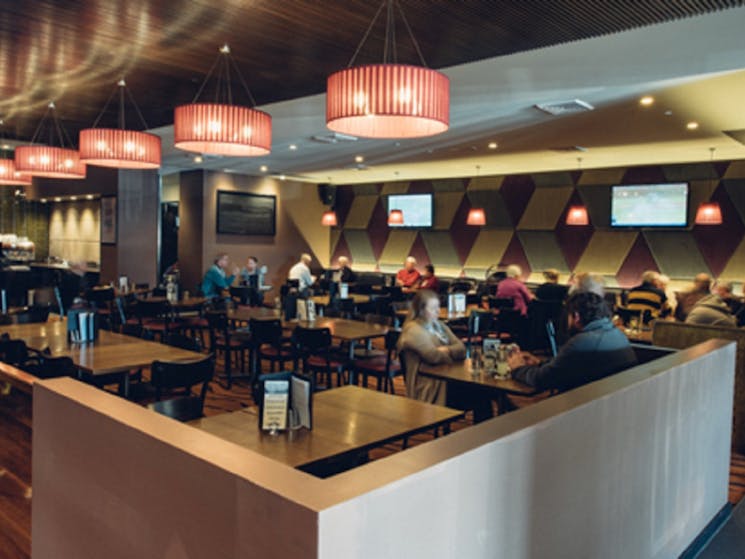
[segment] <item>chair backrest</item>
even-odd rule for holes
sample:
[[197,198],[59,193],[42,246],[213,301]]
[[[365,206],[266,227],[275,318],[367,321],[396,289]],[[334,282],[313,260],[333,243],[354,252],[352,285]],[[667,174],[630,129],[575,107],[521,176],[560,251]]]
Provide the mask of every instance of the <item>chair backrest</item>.
[[31,307],[24,311],[11,314],[12,319],[14,324],[19,324],[42,323],[47,322],[50,311],[50,307]]
[[23,340],[11,339],[2,339],[0,342],[0,360],[11,365],[20,365],[26,362],[29,358],[28,348]]
[[253,287],[245,286],[232,286],[229,288],[230,296],[233,298],[239,300],[241,304],[245,305],[249,305],[254,300],[255,296],[255,290]]
[[48,378],[67,377],[76,378],[78,371],[71,357],[65,356],[52,357],[41,354],[39,358],[39,363],[32,371],[35,376],[46,379]]
[[329,328],[309,328],[298,326],[293,330],[293,338],[296,348],[301,354],[305,354],[313,352],[321,352],[328,351],[331,345],[332,341],[331,333]]
[[191,362],[174,362],[154,361],[151,366],[151,382],[156,391],[156,400],[160,400],[164,390],[172,391],[182,389],[189,394],[194,385],[202,383],[200,398],[204,400],[208,383],[213,377],[215,365],[214,355],[209,355],[203,359]]
[[489,296],[488,299],[489,304],[489,308],[494,309],[513,309],[515,304],[514,299],[507,297],[495,297]]
[[449,293],[466,293],[470,291],[470,290],[474,288],[474,284],[470,281],[456,280],[451,283],[449,289]]
[[167,296],[167,291],[165,288],[159,287],[154,287],[151,293],[153,297],[163,297]]
[[488,332],[492,329],[493,314],[489,311],[485,310],[481,310],[473,309],[469,315],[468,324],[469,336],[474,336],[481,335]]
[[281,342],[282,334],[282,326],[280,320],[261,320],[251,319],[249,322],[249,329],[251,333],[253,343],[257,346],[265,344],[276,346]]
[[196,352],[202,352],[202,347],[199,340],[180,333],[169,333],[165,338],[164,343],[167,345],[178,348]]
[[89,303],[99,308],[104,308],[115,299],[115,288],[108,286],[110,287],[102,287],[90,289],[86,292],[85,297]]
[[121,334],[139,338],[145,337],[146,331],[138,324],[131,324],[123,323],[121,327]]
[[137,303],[135,309],[136,314],[140,319],[145,318],[168,318],[170,311],[170,306],[168,302],[160,300],[137,299]]

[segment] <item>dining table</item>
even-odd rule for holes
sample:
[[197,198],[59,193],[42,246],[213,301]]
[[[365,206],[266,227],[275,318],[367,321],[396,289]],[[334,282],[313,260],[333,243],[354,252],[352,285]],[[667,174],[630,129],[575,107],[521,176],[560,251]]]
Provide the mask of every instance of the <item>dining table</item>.
[[195,420],[190,425],[289,466],[311,471],[321,464],[331,461],[343,462],[342,457],[353,455],[398,440],[404,440],[415,434],[448,426],[465,415],[462,411],[356,386],[345,386],[315,393],[312,402],[312,429],[301,428],[272,434],[259,428],[259,408],[253,407]]

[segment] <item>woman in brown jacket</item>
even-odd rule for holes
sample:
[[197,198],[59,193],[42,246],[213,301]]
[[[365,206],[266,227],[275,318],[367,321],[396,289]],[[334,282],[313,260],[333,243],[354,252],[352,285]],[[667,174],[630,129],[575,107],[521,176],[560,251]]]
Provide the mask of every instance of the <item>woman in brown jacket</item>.
[[463,360],[466,355],[465,346],[446,325],[438,320],[440,304],[438,296],[431,290],[422,290],[417,292],[412,301],[411,312],[403,327],[399,343],[406,370],[406,392],[408,397],[418,400],[445,406],[447,400],[445,381],[418,375],[421,362],[434,365],[445,364]]

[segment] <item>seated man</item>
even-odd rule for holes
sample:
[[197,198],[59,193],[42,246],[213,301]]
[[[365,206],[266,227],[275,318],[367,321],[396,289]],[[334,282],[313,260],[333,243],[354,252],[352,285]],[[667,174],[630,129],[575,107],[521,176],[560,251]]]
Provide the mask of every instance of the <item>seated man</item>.
[[[339,282],[346,283],[354,283],[356,280],[356,276],[355,272],[351,268],[349,259],[345,256],[340,256],[337,260],[338,267],[338,271],[334,275],[334,279]],[[338,280],[337,278],[338,273]]]
[[686,292],[680,294],[675,312],[675,318],[680,321],[685,321],[688,314],[699,300],[709,295],[711,287],[711,276],[705,273],[701,273],[695,276],[692,289]]
[[435,270],[433,265],[429,264],[425,266],[425,272],[421,278],[419,285],[419,289],[428,289],[438,293],[439,289],[439,281],[435,275]]
[[642,283],[630,290],[627,296],[626,308],[633,311],[648,311],[652,317],[659,317],[667,302],[667,298],[664,290],[659,287],[659,275],[657,271],[649,270],[642,274]]
[[396,276],[396,285],[405,288],[416,288],[421,278],[421,274],[416,268],[417,261],[414,257],[408,256],[405,261],[404,266],[401,270],[399,270]]
[[692,324],[735,327],[737,325],[736,320],[729,307],[718,294],[712,293],[698,300],[686,317],[685,323]]
[[201,288],[203,293],[206,298],[215,298],[223,295],[223,291],[228,289],[232,284],[239,271],[238,267],[234,266],[232,270],[232,275],[228,276],[226,271],[229,265],[229,256],[225,253],[219,253],[215,259],[213,264],[206,273],[203,279]]
[[591,292],[578,292],[569,296],[567,301],[568,319],[570,331],[576,332],[561,348],[554,358],[542,364],[533,355],[515,352],[508,357],[508,363],[512,371],[512,378],[541,390],[554,389],[565,391],[600,379],[636,365],[636,356],[626,336],[612,324],[610,314],[603,297]]
[[304,252],[301,256],[299,261],[289,270],[288,277],[289,280],[298,280],[298,290],[301,296],[309,296],[310,288],[315,281],[315,277],[311,274],[309,266],[312,261],[312,257],[308,254]]
[[558,270],[554,269],[548,269],[543,272],[545,282],[536,288],[535,295],[537,299],[548,301],[562,301],[566,298],[569,287],[558,283],[560,275]]

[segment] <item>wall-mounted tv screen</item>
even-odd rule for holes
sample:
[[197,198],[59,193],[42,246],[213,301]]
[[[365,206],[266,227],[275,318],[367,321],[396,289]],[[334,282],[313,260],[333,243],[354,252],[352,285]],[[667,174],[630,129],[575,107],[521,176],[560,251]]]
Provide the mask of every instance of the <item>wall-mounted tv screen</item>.
[[636,185],[616,185],[612,187],[611,198],[611,226],[616,227],[683,227],[687,225],[689,183],[679,183],[646,184]]
[[388,196],[388,213],[395,209],[403,211],[403,224],[391,224],[390,227],[408,227],[412,228],[419,227],[421,228],[432,227],[433,223],[433,194],[393,194]]
[[217,191],[217,234],[246,235],[264,235],[271,236],[275,235],[276,209],[276,197],[269,195],[260,195],[231,191]]

